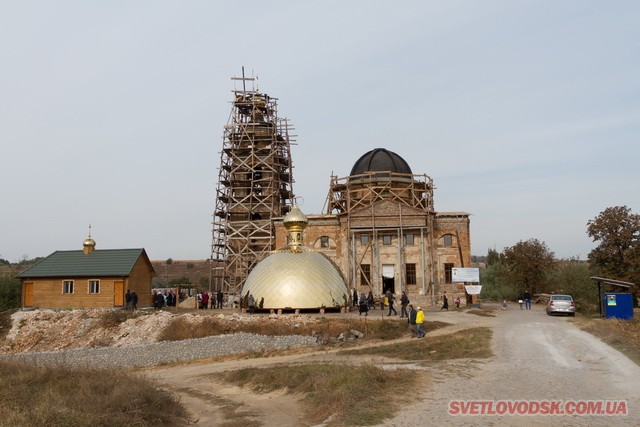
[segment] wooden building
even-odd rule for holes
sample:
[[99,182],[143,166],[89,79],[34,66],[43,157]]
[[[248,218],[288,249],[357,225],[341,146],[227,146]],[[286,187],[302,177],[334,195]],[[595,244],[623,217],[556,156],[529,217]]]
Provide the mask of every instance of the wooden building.
[[83,242],[83,250],[57,251],[17,275],[22,280],[21,308],[97,308],[124,307],[126,290],[135,291],[139,298],[138,307],[150,305],[152,279],[156,274],[144,248],[95,250],[95,241],[89,237]]

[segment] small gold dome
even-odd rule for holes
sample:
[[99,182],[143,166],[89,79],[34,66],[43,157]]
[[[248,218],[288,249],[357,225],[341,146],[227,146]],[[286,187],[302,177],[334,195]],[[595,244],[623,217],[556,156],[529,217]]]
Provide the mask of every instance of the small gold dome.
[[296,204],[291,209],[289,213],[283,218],[283,223],[286,229],[289,230],[292,228],[300,228],[305,229],[308,223],[308,218],[304,214],[298,207]]
[[94,247],[96,246],[96,242],[90,237],[89,237],[83,242],[83,246],[85,247],[89,246]]

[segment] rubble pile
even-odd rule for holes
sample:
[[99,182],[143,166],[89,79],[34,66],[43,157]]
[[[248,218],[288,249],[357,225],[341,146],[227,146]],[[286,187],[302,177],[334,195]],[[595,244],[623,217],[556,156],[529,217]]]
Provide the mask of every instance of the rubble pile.
[[239,324],[273,322],[288,324],[292,332],[301,326],[318,323],[319,319],[305,315],[284,315],[251,316],[238,313],[217,313],[206,311],[202,313],[173,313],[165,310],[153,311],[140,310],[135,316],[127,316],[125,321],[110,321],[110,315],[117,319],[119,315],[126,315],[122,311],[106,309],[90,309],[56,310],[43,309],[31,311],[18,311],[12,315],[12,327],[5,340],[0,346],[0,353],[9,354],[27,352],[96,347],[119,346],[142,343],[157,342],[159,336],[174,318],[179,317],[186,322],[194,325],[211,318],[221,323]]

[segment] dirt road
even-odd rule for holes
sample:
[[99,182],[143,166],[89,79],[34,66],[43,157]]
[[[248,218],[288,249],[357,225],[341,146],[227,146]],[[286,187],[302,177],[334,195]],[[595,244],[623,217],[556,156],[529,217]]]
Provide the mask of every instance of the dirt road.
[[[416,401],[383,425],[392,426],[423,425],[556,425],[640,425],[640,368],[623,355],[573,325],[567,317],[548,317],[540,306],[528,311],[513,306],[505,311],[495,311],[496,317],[483,317],[461,312],[447,312],[427,313],[428,318],[453,323],[451,327],[434,331],[431,335],[461,333],[466,328],[489,325],[494,330],[493,347],[495,356],[487,360],[463,360],[440,363],[425,367],[432,380],[420,391],[408,390],[400,392],[416,395]],[[252,359],[149,369],[147,373],[170,389],[179,392],[193,414],[194,424],[212,426],[224,423],[224,409],[235,408],[242,420],[258,421],[264,425],[295,426],[303,425],[302,414],[295,398],[281,393],[260,395],[217,381],[215,373],[246,367],[298,363],[323,360],[338,361],[345,363],[361,363],[362,359],[336,356],[334,351],[316,351],[259,359]],[[479,401],[553,401],[572,402],[607,400],[626,401],[628,416],[524,415],[453,416],[448,413],[452,401]],[[390,365],[387,360],[370,356],[366,363]]]
[[[496,310],[496,317],[492,319],[494,357],[487,361],[464,362],[449,362],[433,372],[434,386],[425,390],[423,399],[386,424],[392,426],[421,425],[561,425],[582,426],[605,425],[640,425],[640,368],[626,357],[586,332],[582,332],[565,317],[548,317],[541,306],[528,311],[513,306],[505,311]],[[451,400],[460,401],[482,400],[487,401],[549,401],[578,402],[586,400],[626,400],[628,416],[526,415],[454,416],[449,414]],[[456,313],[445,313],[438,320],[445,320]],[[454,412],[461,412],[461,406],[455,406]]]

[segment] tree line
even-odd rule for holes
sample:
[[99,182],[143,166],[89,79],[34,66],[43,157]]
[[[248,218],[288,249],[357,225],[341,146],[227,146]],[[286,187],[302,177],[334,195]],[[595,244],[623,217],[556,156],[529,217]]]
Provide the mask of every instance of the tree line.
[[500,252],[495,249],[489,249],[486,258],[486,268],[481,269],[482,298],[493,300],[515,300],[527,289],[532,293],[564,293],[571,294],[583,308],[597,308],[597,288],[591,277],[596,276],[640,284],[640,215],[632,213],[631,209],[626,206],[608,207],[586,223],[586,234],[599,244],[588,254],[587,261],[581,261],[576,258],[558,259],[545,243],[534,238],[524,241],[520,241]]
[[[491,300],[514,300],[527,289],[534,293],[569,293],[585,308],[592,307],[597,309],[597,289],[590,277],[597,276],[640,284],[640,215],[633,213],[626,205],[607,208],[586,224],[586,234],[599,244],[588,255],[588,261],[582,261],[575,258],[558,260],[545,243],[534,238],[519,242],[500,251],[489,249],[486,258],[486,267],[481,269],[480,279],[483,286],[481,298]],[[20,307],[20,282],[14,274],[4,273],[0,278],[0,311]],[[10,266],[20,269],[41,258],[25,260]],[[166,263],[174,262],[170,258]]]

